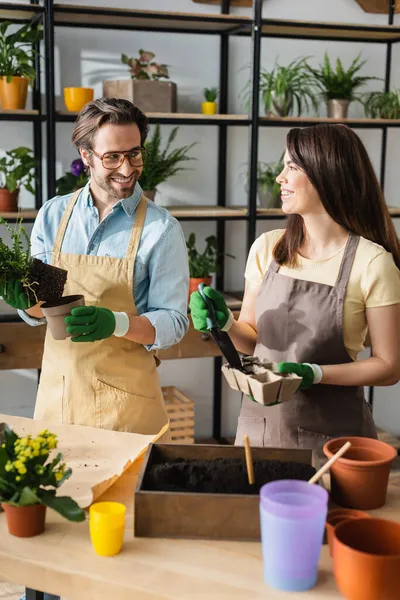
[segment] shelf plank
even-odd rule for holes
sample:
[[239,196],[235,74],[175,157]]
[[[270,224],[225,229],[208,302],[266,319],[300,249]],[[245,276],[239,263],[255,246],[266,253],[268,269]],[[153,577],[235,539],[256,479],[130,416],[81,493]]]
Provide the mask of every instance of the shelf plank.
[[[230,0],[230,6],[233,7],[252,7],[253,3],[253,0]],[[192,0],[192,2],[196,3],[214,5],[221,5],[223,1],[219,0]]]
[[357,41],[382,42],[396,41],[400,40],[400,27],[392,25],[376,26],[378,25],[358,25],[346,23],[311,22],[274,19],[263,19],[262,32],[263,36],[301,38],[349,40]]
[[324,124],[336,124],[341,123],[352,127],[369,128],[379,128],[383,126],[392,127],[400,127],[400,119],[381,119],[359,118],[353,118],[337,119],[325,117],[309,117],[305,116],[295,117],[291,116],[289,117],[260,117],[259,122],[260,126],[289,126],[294,126]]
[[[250,123],[248,115],[242,114],[227,114],[205,115],[201,113],[156,113],[146,112],[146,116],[148,117],[150,123],[181,124],[217,125],[220,123],[227,123],[233,125],[243,125],[248,126]],[[78,113],[65,111],[58,111],[56,117],[57,121],[62,122],[73,122],[76,120]]]
[[23,22],[28,21],[34,17],[38,14],[43,13],[43,6],[33,5],[28,3],[0,2],[0,21],[7,20],[15,22]]
[[30,122],[38,120],[45,120],[45,116],[40,114],[38,110],[22,110],[18,109],[14,110],[0,109],[0,120],[7,121],[26,121]]
[[[286,217],[285,213],[279,208],[262,208],[258,207],[256,212],[258,217],[259,216],[266,218],[270,216],[277,216]],[[400,207],[396,207],[388,206],[389,214],[393,217],[400,217]]]
[[186,218],[194,219],[199,218],[207,218],[211,219],[216,218],[227,218],[231,217],[241,218],[245,218],[247,214],[246,208],[235,208],[215,206],[167,206],[166,208],[172,216],[183,219]]
[[34,209],[22,209],[17,212],[0,212],[0,216],[6,220],[11,221],[15,221],[21,219],[25,222],[34,220],[36,218],[38,211]]
[[166,31],[219,34],[233,30],[245,30],[250,34],[252,21],[250,17],[217,14],[215,15],[178,12],[138,10],[109,8],[105,7],[54,4],[54,20],[56,25],[97,28],[116,28],[159,31]]

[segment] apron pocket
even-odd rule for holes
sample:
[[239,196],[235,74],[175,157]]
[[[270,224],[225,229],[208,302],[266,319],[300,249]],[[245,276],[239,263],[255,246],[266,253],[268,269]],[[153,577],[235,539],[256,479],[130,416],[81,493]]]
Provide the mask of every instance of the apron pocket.
[[253,447],[264,447],[265,422],[265,418],[244,416],[238,418],[238,425],[235,442],[235,445],[240,446],[244,446],[244,435],[247,434],[249,438],[250,445]]
[[315,451],[320,461],[326,462],[327,460],[322,450],[323,446],[327,441],[331,440],[335,436],[330,436],[325,434],[308,430],[298,427],[298,447],[302,449],[310,449]]
[[[160,421],[160,414],[165,415],[164,407],[159,399],[146,397],[142,396],[119,389],[100,380],[96,380],[95,385],[95,426],[104,429],[137,433],[144,434],[153,434],[157,428]],[[163,425],[168,421],[164,416]]]
[[38,391],[35,406],[34,419],[43,420],[52,420],[56,422],[63,423],[65,418],[65,422],[69,423],[64,405],[64,393],[65,379],[63,375],[57,374],[46,374],[42,372],[40,378]]

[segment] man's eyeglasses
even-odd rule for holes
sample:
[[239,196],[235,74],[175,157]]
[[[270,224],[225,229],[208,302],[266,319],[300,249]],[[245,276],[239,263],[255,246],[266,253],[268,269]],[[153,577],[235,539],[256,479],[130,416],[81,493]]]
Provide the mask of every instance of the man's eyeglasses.
[[113,170],[118,169],[124,162],[127,158],[131,166],[136,167],[142,167],[147,161],[149,154],[146,148],[142,147],[138,149],[120,152],[107,152],[102,155],[97,154],[94,150],[90,150],[92,154],[93,154],[102,161],[102,164],[105,169]]

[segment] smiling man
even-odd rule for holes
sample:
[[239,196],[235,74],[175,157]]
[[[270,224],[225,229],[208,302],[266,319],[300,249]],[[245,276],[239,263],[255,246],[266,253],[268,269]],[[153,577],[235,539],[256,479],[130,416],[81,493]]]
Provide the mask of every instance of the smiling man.
[[[90,180],[84,188],[75,193],[49,200],[40,210],[32,231],[32,254],[69,272],[64,294],[84,294],[86,306],[73,309],[66,321],[71,338],[56,342],[47,331],[40,383],[35,410],[35,418],[145,434],[156,434],[168,422],[156,367],[155,351],[176,344],[188,329],[187,308],[189,274],[185,240],[180,225],[169,213],[144,197],[138,181],[147,156],[144,144],[148,131],[148,121],[144,114],[128,100],[110,98],[96,100],[86,105],[78,116],[72,139],[90,173]],[[23,319],[31,325],[46,323],[39,305],[29,307],[20,282],[9,282],[8,302],[18,308]]]

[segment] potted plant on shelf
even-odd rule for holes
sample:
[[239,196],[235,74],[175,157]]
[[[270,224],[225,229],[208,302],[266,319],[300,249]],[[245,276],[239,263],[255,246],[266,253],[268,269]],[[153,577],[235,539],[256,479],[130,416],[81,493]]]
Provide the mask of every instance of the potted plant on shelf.
[[204,250],[201,254],[196,247],[196,235],[192,232],[186,242],[188,252],[189,270],[190,277],[189,288],[189,297],[193,292],[197,290],[200,283],[203,283],[208,286],[211,284],[212,274],[216,272],[217,268],[217,241],[215,236],[208,236],[205,241],[206,245]]
[[160,79],[169,79],[169,73],[167,65],[154,62],[155,54],[152,52],[140,49],[138,58],[129,57],[125,54],[121,54],[121,62],[129,67],[131,80],[117,80],[103,81],[103,97],[118,97],[127,99],[140,108],[144,112],[152,112],[169,113],[176,112],[177,108],[177,87],[175,83],[168,81],[160,81]]
[[[277,176],[281,173],[284,167],[283,158],[284,154],[283,153],[277,162],[271,162],[267,163],[263,162],[258,162],[257,175],[257,192],[260,208],[277,208],[281,206],[280,187],[276,180]],[[246,177],[246,190],[248,190],[248,174]]]
[[379,91],[368,93],[364,101],[364,107],[367,117],[375,119],[375,118],[382,119],[400,119],[400,90],[391,90],[393,91],[385,92]]
[[5,151],[5,156],[0,158],[0,212],[17,212],[18,208],[18,199],[20,188],[24,187],[34,195],[34,190],[33,186],[34,180],[34,171],[36,163],[33,153],[29,148],[21,146],[9,151]]
[[57,195],[65,195],[75,191],[85,186],[89,179],[85,166],[82,160],[79,158],[72,161],[71,166],[71,171],[66,172],[65,174],[56,181],[56,191]]
[[[316,98],[316,84],[307,67],[307,58],[300,58],[293,61],[286,66],[279,65],[276,61],[273,71],[261,71],[260,76],[260,91],[265,113],[267,117],[286,117],[292,115],[296,108],[298,116],[302,114],[304,109],[309,110],[311,106],[317,113],[318,109],[318,104]],[[246,94],[248,107],[250,93],[250,87],[248,83]]]
[[57,437],[45,429],[35,438],[30,435],[18,436],[9,426],[5,426],[2,436],[4,440],[0,447],[0,501],[5,512],[9,533],[18,537],[31,537],[43,533],[45,526],[46,507],[51,508],[70,521],[79,522],[85,520],[85,513],[73,499],[67,496],[56,496],[57,489],[72,475],[72,470],[65,465],[62,454],[52,455],[58,444]]
[[342,61],[338,57],[336,60],[336,69],[332,66],[327,52],[325,52],[323,64],[317,69],[308,66],[309,72],[314,78],[320,89],[320,94],[327,104],[328,118],[341,119],[347,118],[349,104],[353,101],[361,101],[360,97],[354,92],[370,80],[379,78],[357,75],[367,61],[361,61],[360,54],[354,59],[347,70],[344,69]]
[[204,114],[211,115],[216,114],[217,106],[216,99],[218,94],[218,90],[215,86],[214,88],[204,88],[203,92],[205,100],[202,104],[202,113]]
[[24,109],[26,105],[28,84],[32,84],[36,74],[33,65],[33,60],[35,52],[34,46],[42,39],[42,31],[40,27],[28,23],[13,33],[7,34],[9,27],[13,26],[13,23],[6,21],[0,22],[0,100],[1,108],[11,110],[20,109]]
[[0,236],[0,295],[3,296],[7,289],[8,281],[13,278],[20,281],[29,298],[31,305],[35,305],[40,301],[44,301],[62,297],[63,292],[67,277],[67,271],[45,263],[39,259],[31,256],[30,241],[21,220],[12,228],[4,219],[0,218],[0,225],[4,226],[11,239],[10,246],[6,244]]
[[140,177],[139,182],[147,198],[154,200],[158,185],[177,173],[186,169],[179,165],[183,162],[197,159],[193,157],[188,156],[188,152],[197,144],[194,143],[170,150],[170,148],[176,137],[178,132],[178,127],[173,128],[169,136],[164,149],[161,148],[162,141],[160,125],[157,123],[152,137],[145,142],[145,146],[149,154],[148,158],[144,165],[142,173]]

